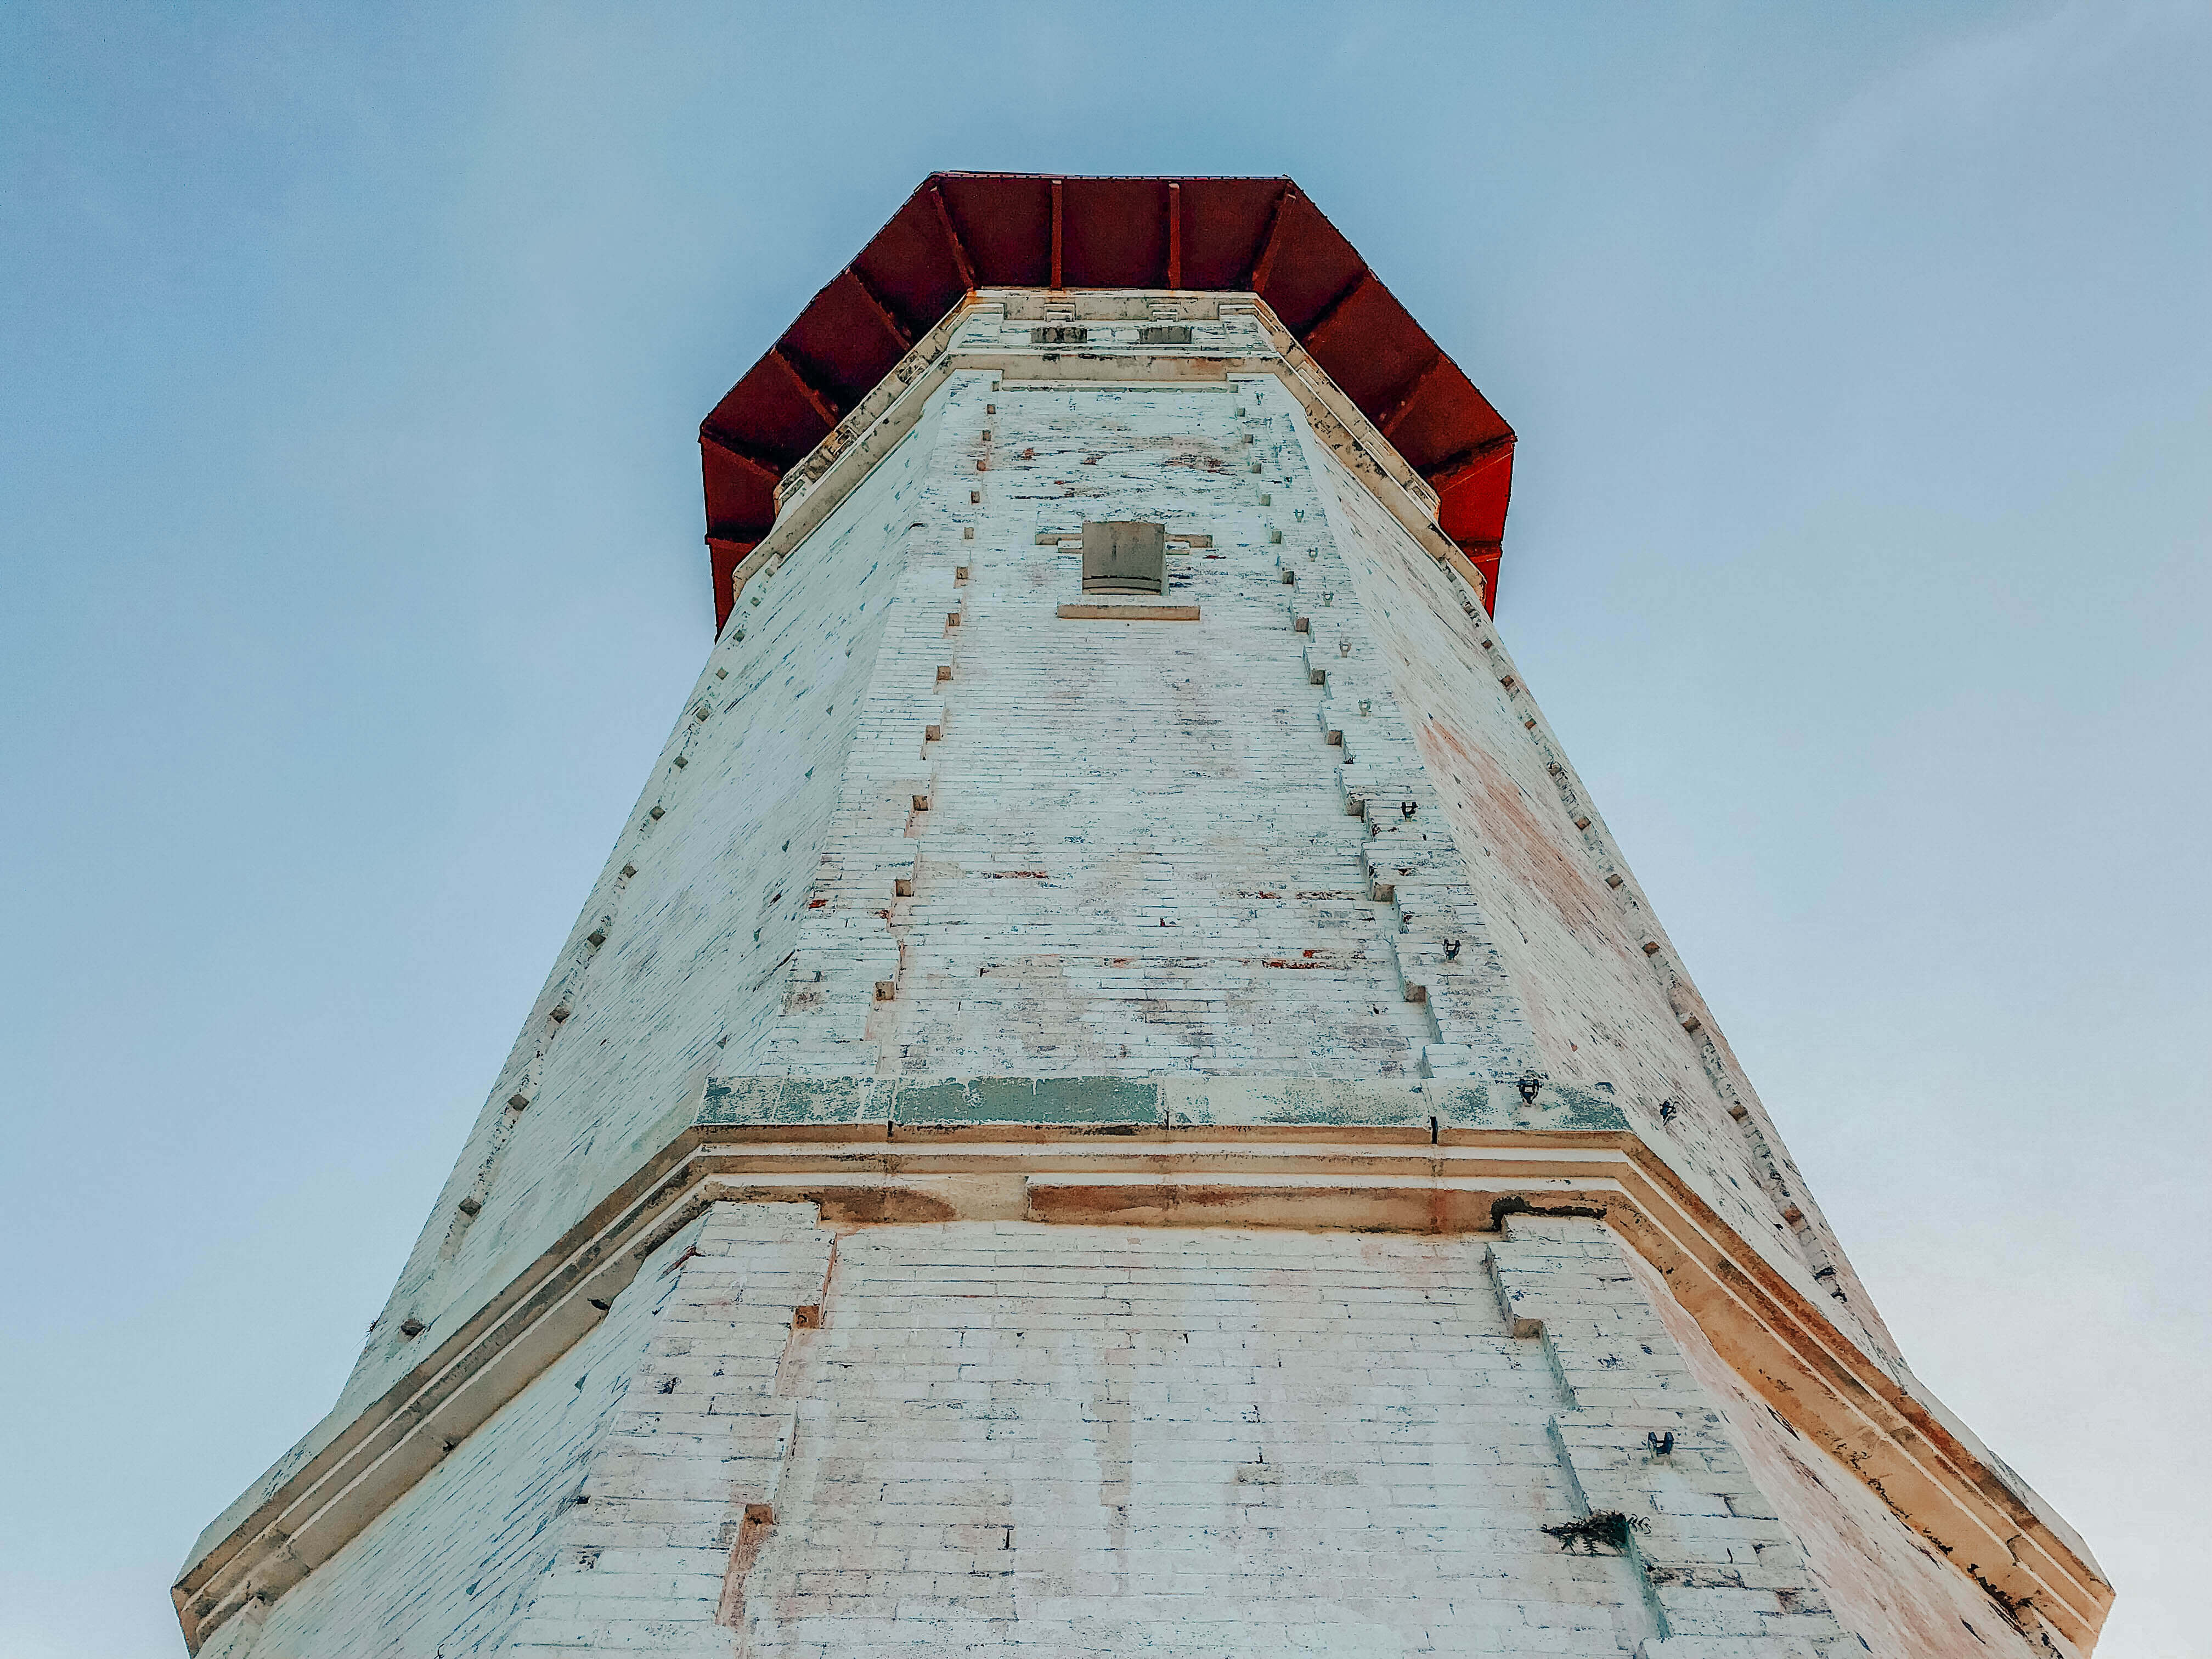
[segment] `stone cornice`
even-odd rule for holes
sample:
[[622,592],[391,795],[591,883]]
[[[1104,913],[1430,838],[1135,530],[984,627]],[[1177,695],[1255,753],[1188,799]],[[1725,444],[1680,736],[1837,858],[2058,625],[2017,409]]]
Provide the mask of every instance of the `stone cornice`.
[[1444,1234],[1492,1231],[1504,1214],[1533,1212],[1601,1216],[1661,1273],[1716,1348],[1795,1430],[1832,1452],[1954,1563],[2015,1604],[2028,1603],[2078,1649],[2092,1646],[2112,1593],[2080,1541],[1916,1385],[1891,1377],[1711,1209],[1601,1097],[1547,1089],[1530,1104],[1455,1085],[1213,1079],[763,1080],[711,1085],[693,1123],[368,1409],[334,1431],[185,1571],[173,1593],[190,1647],[252,1599],[273,1599],[325,1561],[594,1325],[651,1250],[708,1204],[726,1200],[807,1202],[828,1225],[854,1227],[979,1218],[1120,1225],[1275,1227]]

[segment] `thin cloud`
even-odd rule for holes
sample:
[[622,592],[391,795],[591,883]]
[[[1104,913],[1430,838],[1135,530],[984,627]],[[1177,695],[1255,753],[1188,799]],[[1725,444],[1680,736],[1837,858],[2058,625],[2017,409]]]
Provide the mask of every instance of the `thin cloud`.
[[2172,36],[2212,33],[2212,12],[2179,0],[2120,0],[2119,3],[2072,2],[2037,17],[1956,39],[1930,50],[1851,97],[1818,134],[1807,160],[1784,191],[1778,218],[1784,232],[1803,230],[1824,222],[1839,204],[1875,186],[1917,155],[1950,146],[2035,110],[2064,103],[2078,83],[2141,50],[2163,50]]

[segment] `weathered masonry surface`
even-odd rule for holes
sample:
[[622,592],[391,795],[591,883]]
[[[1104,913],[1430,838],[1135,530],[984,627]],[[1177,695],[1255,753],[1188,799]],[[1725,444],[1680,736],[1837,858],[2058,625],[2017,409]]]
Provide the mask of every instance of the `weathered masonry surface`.
[[965,1223],[830,1229],[804,1204],[720,1203],[655,1249],[599,1328],[290,1595],[227,1624],[204,1652],[219,1655],[647,1651],[705,1655],[928,1651],[1424,1652],[1587,1655],[2031,1654],[2042,1650],[1838,1464],[1775,1429],[1763,1407],[1705,1378],[1725,1373],[1689,1318],[1601,1221],[1516,1216],[1492,1237]]
[[[207,1530],[177,1589],[188,1639],[225,1659],[558,1652],[1533,1653],[1692,1658],[2087,1652],[2112,1594],[2078,1538],[1914,1379],[1516,667],[1427,487],[1253,295],[1009,290],[971,295],[782,482],[778,523],[733,568],[730,616],[334,1411]],[[1161,525],[1164,593],[1084,592],[1084,525]]]

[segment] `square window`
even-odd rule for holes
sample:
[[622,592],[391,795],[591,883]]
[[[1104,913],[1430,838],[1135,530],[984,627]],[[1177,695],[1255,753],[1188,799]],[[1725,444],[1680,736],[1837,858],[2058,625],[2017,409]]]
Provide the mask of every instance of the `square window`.
[[1164,523],[1136,521],[1086,521],[1082,527],[1082,590],[1087,592],[1122,592],[1161,594],[1165,592],[1165,533]]

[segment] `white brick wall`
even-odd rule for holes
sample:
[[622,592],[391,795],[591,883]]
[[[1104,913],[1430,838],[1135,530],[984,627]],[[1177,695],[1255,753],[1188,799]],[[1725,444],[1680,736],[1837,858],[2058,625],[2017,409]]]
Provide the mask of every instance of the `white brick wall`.
[[[232,1620],[207,1651],[223,1659],[623,1651],[817,1658],[896,1652],[1186,1656],[1490,1654],[1767,1659],[1815,1655],[2029,1656],[2042,1651],[1826,1456],[1764,1422],[1658,1282],[1599,1221],[1516,1218],[1490,1239],[965,1223],[830,1231],[805,1205],[719,1204],[657,1251],[595,1333],[264,1618]],[[1572,1534],[1593,1510],[1631,1517],[1628,1550]]]
[[793,1339],[795,1309],[819,1304],[832,1247],[808,1206],[715,1205],[696,1227],[662,1249],[619,1302],[652,1298],[650,1338],[592,1456],[579,1503],[566,1511],[556,1553],[522,1618],[497,1651],[522,1656],[586,1650],[640,1650],[720,1659],[732,1650],[729,1631],[717,1622],[731,1560],[750,1505],[775,1506],[781,1472],[791,1450],[795,1413],[776,1389],[778,1369]]
[[797,1377],[801,1431],[777,1529],[746,1585],[750,1653],[860,1656],[902,1650],[1270,1655],[1291,1651],[1619,1654],[1617,1564],[1566,1553],[1538,1527],[1574,1516],[1562,1471],[1546,1439],[1553,1383],[1540,1352],[1510,1338],[1482,1267],[1483,1242],[957,1224],[861,1232],[842,1240],[824,1318]]
[[[1017,388],[967,374],[942,392],[931,501],[950,509],[915,538],[826,852],[787,1016],[771,1049],[772,1069],[805,1073],[1093,1074],[1232,1071],[1352,1077],[1415,1073],[1445,1004],[1442,951],[1422,940],[1431,1006],[1407,1002],[1395,913],[1370,896],[1364,822],[1346,815],[1338,750],[1327,742],[1329,689],[1314,684],[1307,653],[1322,647],[1341,679],[1358,673],[1356,599],[1316,511],[1301,525],[1279,476],[1245,470],[1246,433],[1285,430],[1295,405],[1270,381],[1184,389]],[[1150,517],[1212,545],[1170,555],[1172,599],[1200,606],[1199,623],[1059,619],[1058,604],[1080,598],[1079,558],[1037,536],[1095,519]],[[1382,687],[1365,736],[1396,738],[1398,793],[1418,793],[1418,764]],[[1316,593],[1315,632],[1291,629],[1305,593],[1280,581],[1286,560]]]
[[776,1401],[771,1386],[796,1305],[818,1299],[830,1244],[807,1206],[720,1205],[660,1248],[597,1328],[335,1556],[260,1615],[230,1619],[202,1652],[209,1659],[396,1659],[618,1648],[728,1656],[729,1634],[714,1622],[734,1528],[748,1501],[769,1501],[788,1443],[791,1408]]

